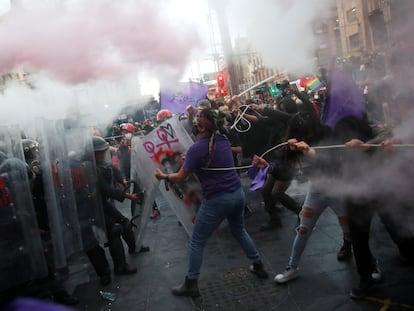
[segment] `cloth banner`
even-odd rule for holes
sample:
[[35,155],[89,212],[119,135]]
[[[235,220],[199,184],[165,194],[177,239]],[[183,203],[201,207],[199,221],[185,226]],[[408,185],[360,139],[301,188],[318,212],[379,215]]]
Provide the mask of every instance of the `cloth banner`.
[[182,82],[175,86],[176,87],[161,88],[160,93],[160,108],[169,110],[172,114],[181,113],[185,113],[187,105],[194,105],[198,100],[206,98],[208,90],[208,85],[203,84],[194,82]]
[[366,110],[366,102],[362,92],[358,87],[354,81],[343,72],[336,68],[333,69],[330,81],[328,85],[328,99],[322,110],[321,121],[325,124],[332,128],[334,128],[340,119],[351,116],[362,119]]

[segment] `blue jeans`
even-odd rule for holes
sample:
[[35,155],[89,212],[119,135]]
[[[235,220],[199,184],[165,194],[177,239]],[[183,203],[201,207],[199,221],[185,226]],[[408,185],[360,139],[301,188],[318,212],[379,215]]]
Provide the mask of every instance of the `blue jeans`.
[[[341,203],[340,205],[338,200],[325,194],[326,190],[315,189],[311,184],[307,193],[300,216],[300,226],[296,229],[297,233],[294,240],[291,252],[291,256],[289,262],[289,266],[294,268],[298,267],[301,256],[306,246],[307,242],[313,231],[315,225],[321,214],[327,207],[331,207],[338,216],[342,215],[346,215],[345,209]],[[303,214],[311,212],[311,216],[306,216]]]
[[200,273],[205,245],[208,239],[223,220],[227,218],[231,232],[241,246],[248,258],[254,261],[260,260],[260,256],[253,241],[245,228],[244,219],[245,195],[243,188],[241,187],[233,192],[225,193],[212,199],[203,201],[197,214],[190,245],[190,252],[188,276],[189,279],[197,279]]

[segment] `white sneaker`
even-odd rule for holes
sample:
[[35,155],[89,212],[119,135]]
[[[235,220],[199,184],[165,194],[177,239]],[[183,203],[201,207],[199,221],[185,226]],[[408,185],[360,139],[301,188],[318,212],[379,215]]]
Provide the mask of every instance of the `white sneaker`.
[[299,270],[299,268],[295,268],[288,266],[287,266],[285,271],[281,274],[276,275],[274,279],[275,282],[280,283],[280,284],[285,283],[299,276],[298,272]]
[[380,269],[378,261],[376,261],[375,266],[371,274],[372,279],[376,282],[381,282],[383,277],[382,275],[382,271]]

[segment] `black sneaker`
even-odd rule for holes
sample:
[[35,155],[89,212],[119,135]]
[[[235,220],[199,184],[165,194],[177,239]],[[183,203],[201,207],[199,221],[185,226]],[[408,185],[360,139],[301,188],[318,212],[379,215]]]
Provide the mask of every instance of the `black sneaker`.
[[264,270],[263,263],[261,262],[254,262],[250,267],[250,271],[255,274],[257,274],[255,275],[261,279],[267,279],[268,277],[268,273]]
[[118,275],[124,275],[135,274],[137,272],[137,268],[133,267],[132,268],[129,264],[125,264],[124,266],[117,268],[114,269],[114,273]]
[[350,259],[352,256],[352,245],[350,241],[344,240],[344,242],[340,249],[338,250],[337,255],[337,259],[338,261],[342,261]]
[[71,306],[71,305],[75,305],[79,303],[79,299],[71,295],[67,292],[63,290],[53,293],[53,301],[59,304]]
[[367,279],[361,279],[357,287],[352,288],[352,289],[350,293],[350,297],[353,299],[361,299],[367,295],[368,293],[372,291],[372,288],[374,284],[374,280],[371,278]]
[[269,231],[271,231],[281,227],[282,225],[282,223],[280,219],[274,219],[265,224],[262,224],[260,227],[260,231],[264,232]]
[[104,275],[100,277],[100,284],[103,286],[105,286],[111,283],[112,281],[110,273],[109,275]]

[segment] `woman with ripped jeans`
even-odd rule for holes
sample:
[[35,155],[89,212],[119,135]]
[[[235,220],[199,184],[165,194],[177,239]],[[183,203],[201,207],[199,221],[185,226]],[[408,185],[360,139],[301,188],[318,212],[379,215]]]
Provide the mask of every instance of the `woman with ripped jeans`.
[[[286,269],[283,273],[276,275],[275,280],[278,283],[284,283],[298,276],[298,268],[301,256],[306,246],[308,240],[318,219],[324,210],[329,206],[336,213],[343,233],[344,243],[337,255],[338,260],[344,260],[350,258],[352,254],[351,249],[350,232],[346,212],[346,208],[341,203],[337,196],[330,189],[338,178],[338,155],[331,151],[327,152],[319,152],[317,158],[315,150],[308,145],[315,145],[330,137],[331,131],[320,123],[316,117],[308,113],[299,113],[292,118],[289,125],[288,137],[296,137],[288,140],[288,148],[286,148],[286,152],[291,161],[309,161],[304,167],[307,167],[309,171],[304,171],[310,180],[310,186],[300,213],[300,223],[296,230],[297,234],[293,242],[290,259]],[[253,160],[253,165],[260,168],[269,165],[262,157],[255,156]]]

